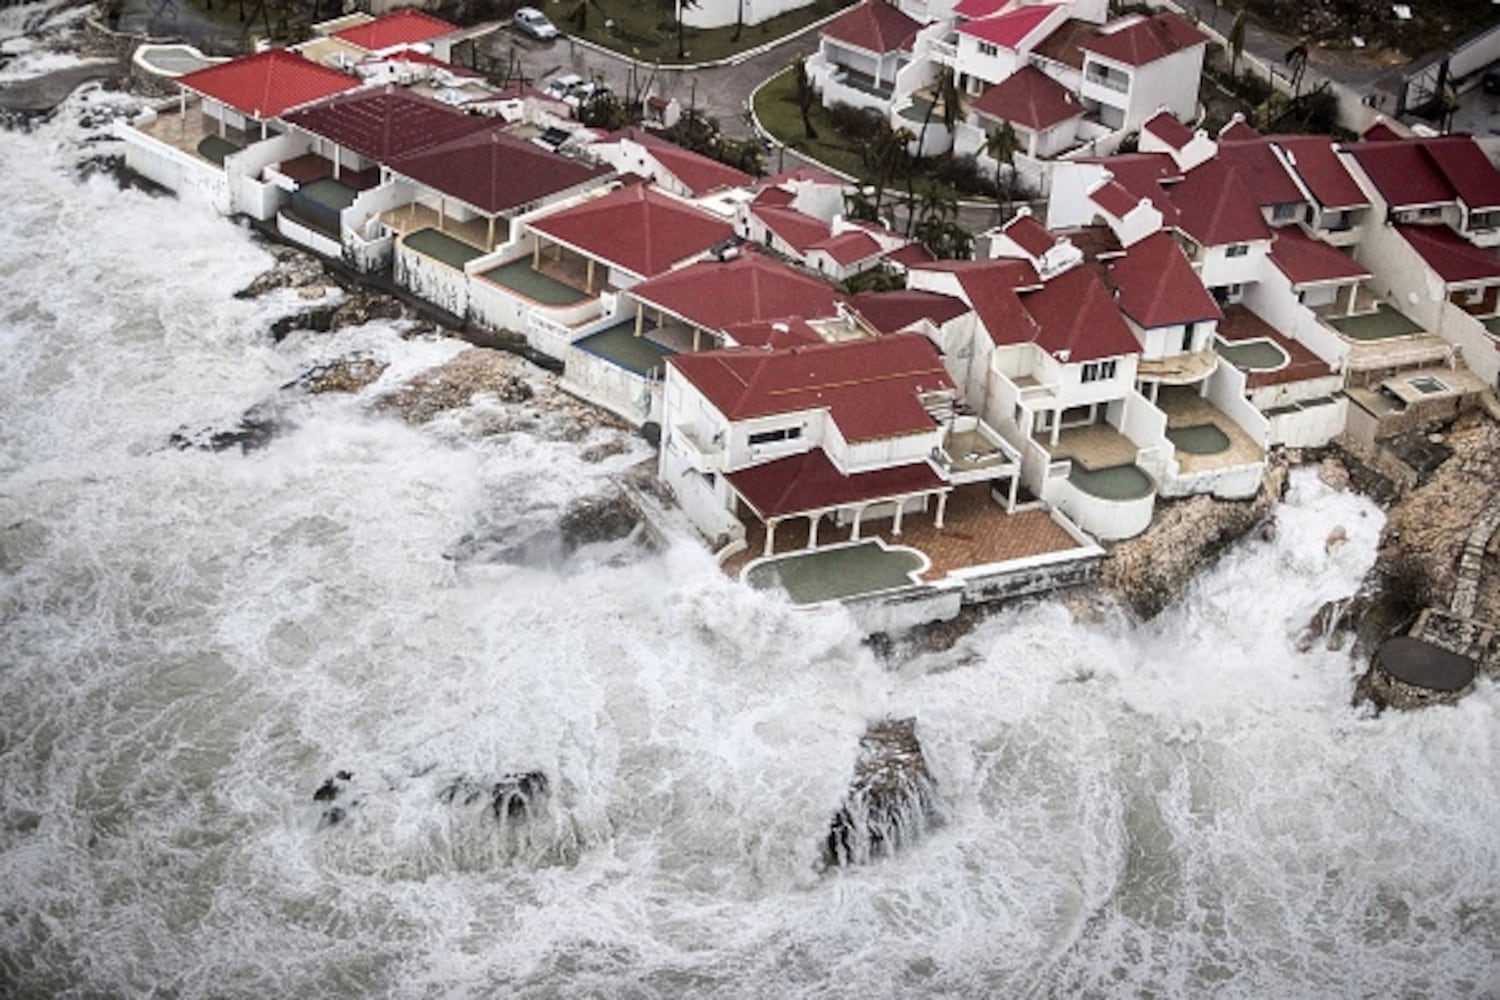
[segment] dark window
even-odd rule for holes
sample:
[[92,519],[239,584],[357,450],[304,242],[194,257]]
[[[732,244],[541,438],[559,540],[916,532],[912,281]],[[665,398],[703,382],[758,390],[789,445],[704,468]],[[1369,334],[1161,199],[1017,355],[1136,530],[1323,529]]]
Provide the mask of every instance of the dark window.
[[749,443],[753,446],[800,438],[802,427],[792,427],[775,430],[753,433],[749,437]]

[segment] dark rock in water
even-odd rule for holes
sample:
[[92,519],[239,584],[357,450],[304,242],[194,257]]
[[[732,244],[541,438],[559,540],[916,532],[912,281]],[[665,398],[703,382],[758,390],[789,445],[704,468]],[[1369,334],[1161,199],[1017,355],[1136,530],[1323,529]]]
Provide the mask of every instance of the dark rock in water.
[[284,385],[284,389],[299,388],[311,394],[342,393],[352,393],[357,392],[378,380],[388,368],[388,363],[371,358],[358,356],[349,356],[316,366],[308,370],[293,381]]
[[236,447],[246,453],[265,447],[277,434],[291,426],[268,404],[258,404],[245,412],[234,425],[223,429],[202,428],[195,432],[182,428],[172,434],[168,442],[181,450],[195,449],[219,452]]
[[661,428],[659,423],[655,421],[646,421],[640,428],[639,432],[642,438],[654,448],[659,448],[661,439]]
[[333,306],[320,306],[280,318],[273,323],[270,330],[273,340],[278,344],[292,333],[298,331],[327,332],[332,329],[337,308]]
[[[314,802],[332,803],[346,793],[353,778],[352,771],[340,770],[326,780],[313,793]],[[338,824],[348,817],[348,811],[361,803],[359,798],[346,799],[345,806],[331,806],[325,809],[320,819],[320,826],[327,828]]]
[[575,502],[564,513],[559,522],[562,542],[566,552],[572,552],[585,545],[618,540],[627,536],[635,529],[641,520],[640,514],[623,494],[588,498]]
[[524,820],[532,818],[549,789],[548,778],[540,771],[505,773],[495,783],[487,786],[466,776],[461,776],[444,787],[439,793],[439,799],[448,804],[470,806],[483,801],[487,803],[496,820]]
[[844,804],[833,817],[824,847],[823,858],[826,865],[835,866],[862,863],[890,854],[915,840],[929,827],[940,820],[935,780],[931,775],[915,731],[915,718],[874,722],[860,739],[860,754],[856,761],[854,778]]
[[538,771],[502,775],[492,790],[491,807],[496,819],[530,819],[534,808],[547,793],[549,786],[545,775]]
[[1411,709],[1431,704],[1443,704],[1455,702],[1472,683],[1477,673],[1478,664],[1472,657],[1446,649],[1415,636],[1395,636],[1382,643],[1373,656],[1368,670],[1356,684],[1355,703],[1367,701],[1379,708]]

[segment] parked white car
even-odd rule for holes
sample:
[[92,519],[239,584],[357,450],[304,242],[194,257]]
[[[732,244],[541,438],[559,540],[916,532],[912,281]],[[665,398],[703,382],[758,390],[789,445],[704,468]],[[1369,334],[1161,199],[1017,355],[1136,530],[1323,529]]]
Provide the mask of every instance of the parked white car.
[[584,78],[574,72],[558,76],[546,84],[543,88],[543,92],[548,96],[561,101],[565,101],[571,93],[585,83]]
[[601,81],[585,81],[572,88],[562,99],[571,107],[577,109],[586,105],[596,98],[609,92],[608,86]]
[[535,7],[520,7],[513,15],[512,24],[516,30],[535,39],[544,41],[555,39],[559,33],[557,29],[549,19]]

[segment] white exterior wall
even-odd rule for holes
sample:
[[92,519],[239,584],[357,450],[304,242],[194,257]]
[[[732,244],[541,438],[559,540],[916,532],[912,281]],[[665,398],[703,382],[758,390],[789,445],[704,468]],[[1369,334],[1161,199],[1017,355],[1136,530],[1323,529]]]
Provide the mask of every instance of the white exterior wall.
[[464,317],[468,309],[468,283],[466,274],[430,257],[408,250],[399,239],[395,247],[393,274],[395,282],[419,297],[457,316]]
[[1303,345],[1337,371],[1342,371],[1350,350],[1349,345],[1331,328],[1322,323],[1311,310],[1298,301],[1290,281],[1279,269],[1268,266],[1261,281],[1245,286],[1242,304],[1279,332]]
[[1196,117],[1199,89],[1205,46],[1200,43],[1149,64],[1134,68],[1124,129],[1137,129],[1164,106],[1179,121],[1193,121]]
[[227,176],[224,170],[194,155],[187,153],[127,125],[119,125],[116,133],[125,143],[125,163],[128,168],[155,183],[176,193],[181,197],[204,201],[224,215],[232,212],[231,196]]
[[997,45],[994,56],[981,53],[979,47],[981,40],[971,35],[959,33],[953,65],[956,74],[962,74],[993,85],[1005,80],[1025,64],[1024,58],[1012,50]]
[[305,226],[284,213],[279,213],[277,217],[277,230],[285,237],[326,257],[342,259],[342,248],[341,244],[320,232]]
[[935,424],[930,431],[871,441],[845,442],[836,424],[829,423],[832,430],[829,438],[838,440],[843,447],[845,461],[837,463],[843,470],[851,474],[916,463],[927,459],[942,442],[942,429]]
[[1116,501],[1093,496],[1077,488],[1063,475],[1048,477],[1043,490],[1043,498],[1054,505],[1082,528],[1101,540],[1110,541],[1122,540],[1139,534],[1149,527],[1154,512],[1155,492],[1133,500]]
[[1294,448],[1320,447],[1330,443],[1345,430],[1348,402],[1347,397],[1339,395],[1329,398],[1321,404],[1282,410],[1268,415],[1271,445]]
[[559,384],[561,388],[593,404],[608,410],[637,428],[649,420],[660,420],[662,413],[662,396],[660,382],[637,374],[591,353],[570,347],[564,355],[565,370]]
[[[732,471],[807,452],[818,446],[824,447],[836,464],[841,465],[833,451],[829,448],[828,433],[829,424],[825,410],[808,410],[740,421],[713,428],[713,433],[718,434],[722,430],[725,436],[725,469]],[[799,437],[751,445],[750,439],[752,435],[796,427],[801,429]],[[701,407],[713,413],[717,413],[705,399]]]
[[1254,240],[1247,243],[1248,250],[1245,254],[1235,257],[1228,256],[1229,245],[1212,246],[1203,248],[1198,259],[1200,279],[1207,289],[1234,284],[1248,284],[1258,281],[1261,275],[1272,266],[1266,258],[1271,244],[1271,240]]
[[1122,398],[1133,391],[1138,365],[1138,356],[1128,355],[1116,358],[1115,377],[1087,382],[1082,381],[1083,363],[1065,363],[1037,349],[1034,376],[1040,383],[1056,387],[1058,404],[1065,408],[1111,402]]
[[1246,386],[1247,374],[1229,363],[1219,364],[1207,380],[1205,397],[1230,418],[1263,449],[1269,447],[1269,425],[1267,419],[1247,398]]
[[1404,312],[1431,332],[1458,347],[1467,366],[1486,382],[1494,386],[1500,378],[1500,353],[1480,323],[1448,301],[1446,285],[1393,226],[1372,226],[1357,252],[1357,258],[1374,276],[1370,283],[1376,290],[1391,297]]
[[709,28],[733,26],[741,16],[746,25],[755,25],[781,14],[807,5],[807,0],[699,0],[694,6],[683,5],[682,14],[685,25],[694,28]]
[[228,181],[232,211],[263,221],[273,218],[288,199],[286,192],[275,184],[260,179],[265,168],[305,153],[310,144],[305,135],[281,134],[257,142],[226,158],[224,166]]

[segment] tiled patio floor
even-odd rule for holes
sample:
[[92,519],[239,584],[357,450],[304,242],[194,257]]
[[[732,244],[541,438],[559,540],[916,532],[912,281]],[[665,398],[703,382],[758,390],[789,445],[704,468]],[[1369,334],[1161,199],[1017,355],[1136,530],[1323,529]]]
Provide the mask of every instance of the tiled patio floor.
[[1168,428],[1186,428],[1211,424],[1219,429],[1229,440],[1229,446],[1223,451],[1210,455],[1196,455],[1177,449],[1176,456],[1182,474],[1193,474],[1263,461],[1266,453],[1233,420],[1190,387],[1165,387],[1161,391],[1157,401],[1158,408],[1167,414]]
[[1134,463],[1139,450],[1131,440],[1108,424],[1097,423],[1061,429],[1056,446],[1052,445],[1050,432],[1042,432],[1034,435],[1034,440],[1049,451],[1053,460],[1074,460],[1089,469],[1098,469]]
[[[902,535],[893,535],[891,519],[861,523],[861,538],[880,537],[891,545],[907,546],[922,551],[933,564],[922,578],[928,581],[940,580],[954,570],[1063,551],[1078,547],[1078,543],[1043,510],[1031,509],[1010,516],[990,498],[987,484],[973,484],[956,488],[948,502],[943,530],[934,526],[935,503],[926,513],[904,515]],[[748,562],[764,555],[765,527],[751,515],[746,515],[747,549],[726,561],[724,569],[735,578]],[[808,521],[795,517],[777,525],[775,553],[783,553],[806,549]],[[836,528],[826,520],[818,527],[819,546],[850,540],[850,528]]]

